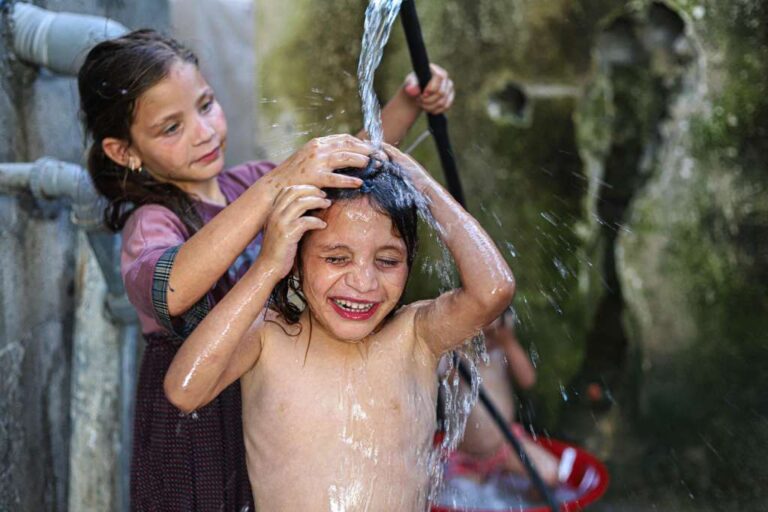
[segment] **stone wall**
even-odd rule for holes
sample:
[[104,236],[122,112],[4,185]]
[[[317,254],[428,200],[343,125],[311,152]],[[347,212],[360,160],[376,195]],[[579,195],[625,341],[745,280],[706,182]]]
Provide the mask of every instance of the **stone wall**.
[[[117,396],[118,371],[117,332],[106,320],[104,281],[84,237],[78,237],[65,204],[57,203],[40,204],[27,195],[0,196],[0,387],[0,510],[108,510],[116,508],[116,477],[114,461],[118,453]],[[56,76],[15,60],[11,52],[8,14],[13,2],[2,2],[3,18],[0,27],[0,162],[27,162],[45,155],[82,164],[86,144],[77,117],[77,97],[75,79]],[[118,0],[54,0],[34,3],[54,11],[70,11],[111,17],[130,27],[151,26],[162,29],[168,26],[167,3],[154,1],[126,2]],[[76,347],[99,351],[92,354],[79,353]],[[100,411],[100,416],[85,414],[89,411]],[[100,375],[91,370],[98,367],[104,372]]]

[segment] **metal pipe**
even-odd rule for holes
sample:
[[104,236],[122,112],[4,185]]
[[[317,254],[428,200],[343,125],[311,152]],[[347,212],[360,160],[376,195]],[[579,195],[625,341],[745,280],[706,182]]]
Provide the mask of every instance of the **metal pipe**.
[[14,52],[20,59],[49,69],[58,73],[72,76],[76,75],[88,51],[98,42],[125,34],[129,30],[118,22],[103,17],[65,12],[52,12],[28,3],[18,2],[13,4],[12,20]]

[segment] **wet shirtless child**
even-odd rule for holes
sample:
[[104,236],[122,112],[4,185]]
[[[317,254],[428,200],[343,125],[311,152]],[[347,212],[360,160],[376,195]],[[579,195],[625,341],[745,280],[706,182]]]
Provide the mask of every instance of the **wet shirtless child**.
[[[307,185],[287,187],[276,200],[266,226],[262,253],[247,273],[198,326],[178,352],[165,379],[166,394],[179,409],[190,412],[206,404],[234,380],[241,379],[247,460],[257,510],[276,511],[413,511],[426,509],[428,478],[428,462],[435,425],[438,357],[473,335],[500,314],[513,298],[514,283],[511,271],[488,235],[417,162],[388,145],[385,149],[392,163],[352,171],[365,182],[361,189],[320,189]],[[416,253],[417,204],[425,197],[441,236],[456,261],[463,286],[433,299],[402,306],[400,302]]]

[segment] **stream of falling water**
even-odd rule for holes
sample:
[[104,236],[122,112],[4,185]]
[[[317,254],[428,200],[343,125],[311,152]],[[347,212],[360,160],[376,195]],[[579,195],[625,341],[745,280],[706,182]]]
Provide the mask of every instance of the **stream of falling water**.
[[362,109],[364,121],[364,127],[375,147],[380,148],[383,140],[383,134],[380,105],[374,90],[374,75],[382,59],[384,47],[388,41],[392,26],[399,12],[402,0],[371,0],[365,15],[364,32],[360,57],[358,67],[359,90],[362,102]]
[[[442,466],[446,456],[456,448],[463,436],[469,413],[477,400],[479,384],[477,361],[487,358],[483,336],[479,333],[452,354],[444,356],[441,368],[446,369],[440,376],[440,390],[443,406],[441,426],[445,435],[441,443],[429,455],[430,486],[428,497],[430,504],[437,499],[442,479]],[[376,148],[381,147],[383,136],[380,105],[373,86],[375,72],[379,65],[394,22],[399,12],[403,0],[370,0],[365,16],[364,31],[358,69],[359,88],[365,129]],[[441,230],[432,216],[425,201],[419,208],[420,218],[430,226],[430,235],[434,237],[441,250],[441,257],[435,261],[425,261],[425,269],[428,274],[439,280],[441,293],[460,285],[454,271],[450,254],[437,235]],[[455,362],[459,359],[465,360],[470,368],[472,377],[470,386],[462,385],[458,373],[454,369]],[[418,192],[411,190],[418,197],[422,195]]]

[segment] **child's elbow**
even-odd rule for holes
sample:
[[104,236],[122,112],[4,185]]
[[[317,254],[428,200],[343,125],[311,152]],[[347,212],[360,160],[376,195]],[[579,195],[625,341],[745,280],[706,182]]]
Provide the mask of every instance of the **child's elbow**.
[[175,381],[170,375],[166,375],[164,382],[164,393],[169,402],[181,412],[185,414],[190,414],[199,408],[199,403],[191,396],[189,392],[175,382]]
[[492,309],[497,310],[499,314],[510,305],[515,295],[516,289],[516,282],[510,271],[505,276],[496,283],[490,294],[490,298],[492,302]]
[[516,288],[514,279],[510,273],[499,279],[494,280],[493,285],[474,295],[473,301],[477,306],[483,318],[483,325],[486,325],[499,316],[509,305],[513,300]]

